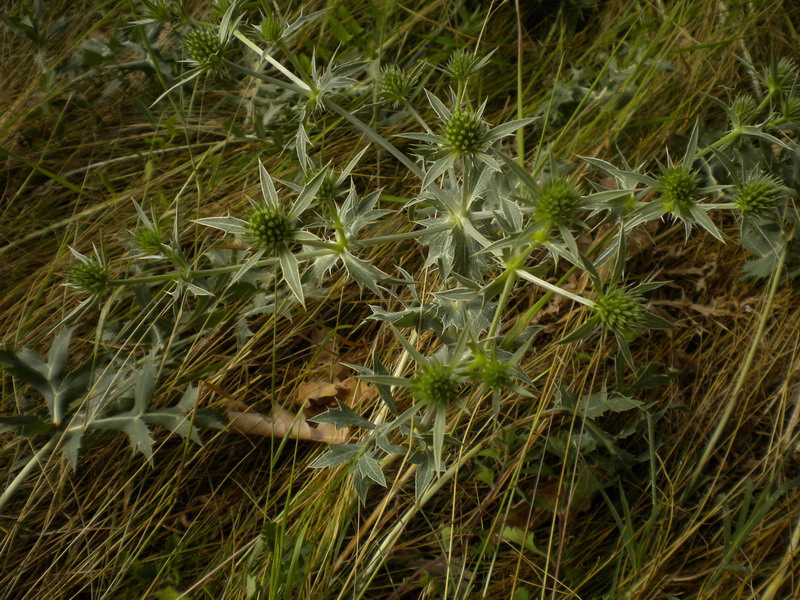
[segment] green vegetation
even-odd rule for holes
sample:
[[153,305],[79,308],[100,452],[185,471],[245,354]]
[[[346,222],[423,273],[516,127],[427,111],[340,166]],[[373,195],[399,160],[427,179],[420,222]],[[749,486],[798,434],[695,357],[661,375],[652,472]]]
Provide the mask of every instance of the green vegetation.
[[[0,598],[338,598],[685,599],[793,597],[800,557],[800,356],[799,241],[800,107],[798,8],[791,2],[662,1],[500,2],[393,0],[47,2],[32,0],[2,5],[0,155],[2,178],[0,409]],[[242,414],[261,429],[243,427]]]

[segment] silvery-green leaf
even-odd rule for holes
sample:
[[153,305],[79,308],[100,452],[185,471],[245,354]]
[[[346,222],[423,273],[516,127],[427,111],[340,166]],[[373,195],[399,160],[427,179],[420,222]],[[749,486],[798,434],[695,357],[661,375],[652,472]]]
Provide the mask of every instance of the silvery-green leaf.
[[350,277],[361,287],[367,287],[379,296],[382,296],[382,291],[378,284],[378,282],[388,279],[388,275],[384,273],[367,261],[362,260],[357,258],[348,252],[343,252],[341,256]]
[[415,497],[418,501],[428,488],[434,476],[435,471],[433,459],[429,453],[421,453],[413,460],[418,466],[415,475]]
[[386,488],[386,480],[379,463],[375,458],[368,454],[362,454],[359,458],[357,464],[360,473],[365,477],[367,477],[376,483]]
[[275,208],[280,208],[278,197],[274,185],[270,176],[266,170],[262,162],[259,159],[259,173],[260,185],[263,197],[268,206]]
[[298,262],[295,256],[287,249],[282,249],[279,255],[279,258],[283,276],[293,295],[297,298],[301,305],[305,306],[302,285],[299,270]]
[[297,219],[313,202],[321,185],[324,181],[326,174],[326,170],[322,169],[306,184],[291,209],[289,215],[291,219]]
[[452,114],[450,110],[434,95],[426,89],[424,91],[432,107],[441,121],[446,122],[450,120]]
[[82,444],[82,439],[84,432],[84,428],[78,428],[67,434],[66,440],[62,446],[62,450],[69,463],[73,470],[76,470],[78,461],[78,454]]
[[325,454],[321,456],[308,466],[312,468],[325,468],[339,465],[352,459],[363,449],[363,443],[357,444],[330,444]]
[[339,409],[330,409],[307,420],[314,422],[331,424],[338,428],[344,428],[352,425],[369,430],[375,429],[375,425],[354,411],[344,403],[339,402]]
[[235,272],[228,285],[233,285],[249,272],[255,266],[265,253],[265,249],[259,249],[242,264],[239,270]]
[[227,217],[213,217],[194,220],[193,222],[206,226],[221,230],[227,233],[239,236],[247,235],[249,231],[248,225],[246,221],[233,217],[229,216]]
[[537,119],[535,118],[526,118],[510,121],[497,126],[493,128],[487,133],[487,141],[495,141],[513,133],[518,129],[527,125],[535,121]]

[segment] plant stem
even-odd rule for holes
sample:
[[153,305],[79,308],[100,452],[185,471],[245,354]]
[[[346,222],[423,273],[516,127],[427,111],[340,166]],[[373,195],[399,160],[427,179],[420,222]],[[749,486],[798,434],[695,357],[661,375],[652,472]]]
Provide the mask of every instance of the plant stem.
[[37,465],[40,461],[55,445],[59,436],[54,434],[47,442],[47,443],[34,454],[11,482],[0,497],[0,512],[3,510],[11,499],[16,493],[24,481]]

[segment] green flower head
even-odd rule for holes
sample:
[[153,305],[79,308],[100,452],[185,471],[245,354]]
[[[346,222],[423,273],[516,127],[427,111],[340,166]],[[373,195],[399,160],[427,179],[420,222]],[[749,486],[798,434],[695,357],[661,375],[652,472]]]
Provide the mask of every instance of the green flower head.
[[289,238],[292,231],[291,219],[285,212],[278,208],[270,206],[263,206],[252,210],[247,219],[247,227],[251,238],[260,246],[276,252]]
[[536,217],[538,221],[555,225],[567,225],[576,220],[581,201],[581,193],[579,187],[572,179],[565,177],[557,177],[546,183],[538,192],[536,200]]
[[191,62],[199,68],[203,70],[219,71],[222,67],[224,53],[227,47],[220,39],[217,31],[211,28],[203,27],[196,27],[187,34],[184,41],[184,49]]
[[107,264],[99,260],[86,258],[86,260],[80,260],[69,267],[67,271],[67,277],[68,285],[73,288],[82,293],[93,296],[100,296],[108,289],[110,280]]
[[661,201],[665,210],[680,216],[688,215],[700,196],[700,174],[684,166],[680,165],[665,168],[657,181],[656,187],[661,193]]
[[456,154],[461,155],[473,154],[481,150],[485,144],[483,139],[487,129],[486,125],[477,114],[467,109],[460,109],[452,113],[443,128],[442,134],[448,147]]
[[753,175],[735,187],[733,198],[734,202],[742,213],[757,216],[763,216],[776,206],[784,190],[778,179],[772,176],[764,175]]
[[437,361],[432,361],[423,365],[413,380],[413,393],[417,400],[423,403],[437,407],[446,407],[458,398],[459,383],[456,375],[450,367]]
[[630,332],[640,327],[645,312],[640,296],[624,288],[616,288],[610,290],[597,299],[594,306],[594,311],[605,327],[616,333],[625,333]]
[[383,101],[394,106],[399,106],[409,99],[410,94],[415,82],[416,77],[406,72],[398,66],[391,65],[383,68],[380,73],[378,80],[378,87],[380,95]]

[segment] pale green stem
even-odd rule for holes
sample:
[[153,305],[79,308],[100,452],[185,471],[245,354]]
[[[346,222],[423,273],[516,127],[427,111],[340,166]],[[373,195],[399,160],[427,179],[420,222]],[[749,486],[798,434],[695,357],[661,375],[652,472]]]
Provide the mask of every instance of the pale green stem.
[[0,512],[2,512],[8,503],[28,476],[39,463],[42,459],[56,444],[57,440],[60,436],[54,435],[49,441],[32,456],[11,482],[0,497]]
[[596,304],[591,300],[587,299],[572,293],[531,274],[523,269],[516,269],[516,275],[555,293],[563,296],[590,307],[592,307]]
[[786,257],[788,246],[784,246],[780,256],[778,264],[773,273],[766,302],[761,314],[757,329],[751,341],[749,349],[725,408],[692,473],[687,490],[687,495],[694,491],[696,485],[703,471],[715,450],[718,442],[736,406],[739,397],[751,368],[762,339],[768,318],[771,311],[781,276],[782,268]]
[[494,337],[498,330],[502,313],[516,278],[515,272],[508,272],[506,275],[506,279],[491,322],[487,335],[490,339]]

